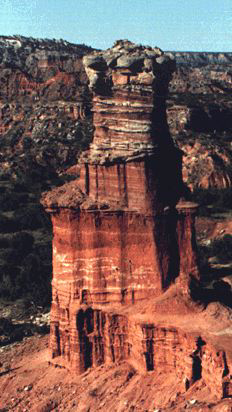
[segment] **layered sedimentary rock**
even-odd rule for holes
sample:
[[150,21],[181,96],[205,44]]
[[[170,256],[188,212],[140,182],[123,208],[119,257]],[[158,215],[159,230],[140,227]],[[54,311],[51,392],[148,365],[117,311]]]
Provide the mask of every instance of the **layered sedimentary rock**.
[[180,147],[184,152],[183,161],[183,179],[192,188],[215,188],[222,189],[231,187],[232,179],[231,165],[232,157],[231,145],[232,115],[231,95],[232,79],[231,75],[232,59],[231,53],[201,53],[173,52],[177,62],[177,69],[170,84],[170,93],[168,105],[168,121],[172,135],[176,138]]
[[[188,336],[176,327],[158,322],[160,311],[172,310],[176,303],[175,298],[169,299],[166,308],[161,302],[163,297],[176,287],[180,296],[190,299],[190,285],[197,285],[199,278],[196,255],[194,228],[195,204],[178,202],[183,191],[182,174],[182,153],[173,143],[167,126],[165,101],[169,81],[175,68],[175,61],[160,50],[136,45],[127,41],[118,41],[112,49],[85,57],[84,62],[94,96],[93,101],[94,123],[94,139],[89,151],[85,152],[80,160],[80,179],[67,184],[44,195],[43,204],[52,217],[53,227],[53,293],[51,315],[51,354],[55,363],[62,364],[81,374],[89,367],[109,362],[129,360],[145,371],[163,368],[176,371],[179,378],[184,381],[185,390],[198,379],[202,377],[203,360],[202,341],[195,331]],[[156,302],[153,310],[140,309],[149,301]],[[218,375],[222,376],[224,368],[223,361],[218,360]],[[217,392],[222,393],[222,381],[220,377]],[[211,350],[209,357],[214,356]]]
[[[73,44],[63,40],[36,39],[19,36],[0,36],[0,160],[3,169],[12,175],[22,170],[21,160],[30,156],[34,163],[34,168],[39,169],[42,165],[60,172],[74,164],[81,148],[85,147],[90,140],[90,135],[85,131],[92,128],[92,119],[89,113],[91,98],[87,85],[87,77],[83,64],[83,57],[93,49],[84,45]],[[195,156],[183,157],[184,180],[193,187],[215,187],[222,188],[231,186],[232,178],[231,168],[223,158],[226,151],[226,158],[232,158],[231,149],[232,111],[231,98],[231,53],[213,53],[173,52],[172,55],[176,58],[177,68],[170,83],[169,105],[167,115],[171,129],[184,152],[190,140],[195,144],[200,142],[210,161],[206,163],[202,156],[195,168]],[[200,181],[202,173],[196,174],[198,167],[206,171],[204,182]],[[147,72],[142,75],[144,84],[150,80]],[[220,159],[215,158],[214,146],[218,149]],[[50,150],[51,145],[53,154],[46,156],[46,152]],[[84,139],[79,134],[80,127],[83,131]],[[88,117],[82,125],[84,116]]]
[[[197,274],[195,259],[187,263],[187,268],[180,260],[180,253],[172,253],[173,249],[179,250],[176,232],[178,212],[175,208],[182,190],[181,165],[182,153],[173,143],[169,134],[166,121],[165,100],[168,82],[175,67],[174,61],[157,49],[148,49],[125,42],[117,44],[112,50],[105,53],[89,56],[84,59],[92,88],[96,90],[93,102],[95,132],[94,139],[89,151],[84,153],[81,159],[81,176],[79,181],[53,191],[47,198],[47,205],[57,211],[53,217],[55,244],[58,259],[61,265],[66,261],[60,258],[59,240],[64,226],[69,232],[70,244],[61,247],[66,258],[70,252],[74,261],[82,262],[77,272],[85,272],[86,278],[82,287],[90,292],[92,302],[99,302],[98,294],[103,302],[128,300],[137,299],[137,295],[145,298],[149,295],[158,294],[169,286],[180,273],[184,277],[186,273]],[[188,216],[186,222],[191,220],[193,205],[187,205],[179,208],[181,214]],[[90,255],[95,261],[92,268],[93,274],[88,276]],[[191,237],[191,231],[182,230],[181,239],[185,232]],[[74,222],[67,227],[69,219]],[[182,225],[187,225],[182,217]],[[111,241],[112,228],[114,235]],[[103,263],[102,259],[106,261],[102,270]],[[59,272],[64,272],[61,266]]]
[[88,143],[89,135],[88,131],[92,126],[90,111],[90,93],[87,85],[88,79],[82,63],[82,56],[94,49],[84,45],[73,44],[62,40],[35,39],[22,36],[0,36],[0,152],[0,158],[1,168],[11,176],[28,173],[27,166],[28,160],[34,163],[33,169],[39,171],[41,166],[53,173],[67,168],[76,163],[76,157],[81,147]]
[[[170,128],[171,133],[178,143],[184,154],[183,159],[183,179],[191,189],[200,188],[208,189],[209,188],[215,188],[222,189],[231,187],[232,181],[231,163],[232,159],[231,144],[230,140],[227,136],[230,132],[232,126],[230,109],[224,106],[222,102],[211,103],[211,107],[207,107],[206,103],[199,103],[195,97],[196,104],[183,105],[173,105],[168,107],[167,112],[168,123]],[[206,95],[205,100],[210,99]]]
[[87,78],[82,63],[82,56],[91,51],[93,48],[83,45],[77,45],[61,40],[37,39],[20,36],[0,36],[0,82],[1,88],[0,95],[0,99],[6,102],[17,100],[23,102],[35,102],[39,100],[52,101],[60,99],[76,101],[83,100],[83,95],[86,89]]

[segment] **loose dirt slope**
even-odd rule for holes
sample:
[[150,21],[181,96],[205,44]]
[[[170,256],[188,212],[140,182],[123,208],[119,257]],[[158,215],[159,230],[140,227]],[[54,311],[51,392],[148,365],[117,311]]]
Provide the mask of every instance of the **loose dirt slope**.
[[[154,371],[143,374],[132,365],[126,363],[106,365],[88,371],[80,376],[73,375],[65,369],[49,364],[48,337],[35,336],[25,340],[20,344],[6,348],[0,353],[1,370],[0,375],[0,388],[1,398],[0,405],[1,411],[30,411],[35,412],[62,411],[122,411],[181,411],[187,409],[193,411],[232,411],[232,399],[216,400],[213,391],[206,386],[203,379],[198,381],[183,395],[183,387],[173,373],[166,373],[165,369],[158,373]],[[208,320],[209,312],[216,308],[201,312],[202,327]],[[222,326],[224,319],[223,314],[220,320]],[[183,316],[178,321],[183,324]],[[219,322],[215,318],[215,323]]]

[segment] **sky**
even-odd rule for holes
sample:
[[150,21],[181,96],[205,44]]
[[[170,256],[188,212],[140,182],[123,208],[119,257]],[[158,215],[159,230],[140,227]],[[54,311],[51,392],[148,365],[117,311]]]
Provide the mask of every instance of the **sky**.
[[103,49],[110,48],[117,39],[128,39],[134,42],[152,46],[157,46],[164,50],[228,52],[232,52],[232,0],[0,0],[0,35],[12,35],[17,34],[39,38],[48,38],[63,39],[75,43],[89,45],[96,48]]

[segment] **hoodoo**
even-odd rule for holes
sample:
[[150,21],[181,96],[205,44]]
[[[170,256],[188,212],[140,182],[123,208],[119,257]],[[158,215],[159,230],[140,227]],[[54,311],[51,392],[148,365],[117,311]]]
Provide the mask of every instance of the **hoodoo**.
[[[129,360],[144,370],[152,370],[164,367],[171,371],[175,370],[180,381],[184,381],[185,389],[200,378],[204,366],[205,379],[210,380],[210,358],[215,357],[214,380],[222,392],[223,353],[214,351],[193,331],[188,337],[184,330],[173,327],[173,321],[167,326],[165,315],[175,309],[178,299],[172,304],[171,293],[174,289],[191,304],[190,285],[199,283],[199,274],[196,259],[194,220],[197,205],[179,201],[183,192],[182,171],[182,152],[174,145],[167,126],[165,101],[169,82],[175,67],[174,59],[157,48],[139,46],[125,40],[116,42],[111,49],[85,56],[83,61],[93,95],[94,129],[94,138],[89,150],[83,153],[79,161],[80,177],[44,195],[42,202],[52,217],[53,229],[53,269],[50,348],[54,361],[82,374],[88,367],[121,360]],[[147,319],[145,314],[148,303],[155,301]],[[162,313],[162,323],[156,312]],[[166,296],[167,304],[161,299]]]

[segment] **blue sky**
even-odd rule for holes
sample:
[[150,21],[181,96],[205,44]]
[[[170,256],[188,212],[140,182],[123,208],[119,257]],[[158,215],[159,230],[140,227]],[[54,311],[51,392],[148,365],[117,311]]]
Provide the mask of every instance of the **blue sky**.
[[216,51],[232,51],[232,0],[0,0],[0,35],[7,35],[20,34],[35,37],[63,39],[76,43],[84,43],[91,46],[104,49],[110,47],[115,40],[127,38],[132,41],[159,47],[165,50]]

